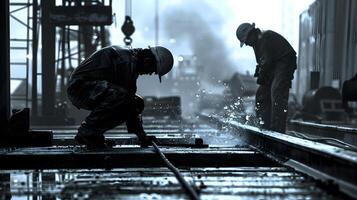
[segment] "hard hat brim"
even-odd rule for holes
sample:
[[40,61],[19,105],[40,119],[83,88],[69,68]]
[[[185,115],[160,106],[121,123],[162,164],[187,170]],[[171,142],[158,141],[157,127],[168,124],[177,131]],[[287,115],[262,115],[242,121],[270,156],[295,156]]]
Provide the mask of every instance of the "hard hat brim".
[[240,47],[243,47],[244,43],[245,42],[240,42]]
[[162,63],[158,62],[159,60],[159,56],[158,58],[157,51],[156,53],[153,47],[152,49],[149,45],[150,52],[151,51],[155,58],[156,62],[156,71],[158,75],[160,83],[161,83],[161,77],[160,73],[162,73],[157,70],[161,68],[157,65],[159,65]]
[[162,82],[161,77],[161,75],[158,75],[159,79],[160,84]]

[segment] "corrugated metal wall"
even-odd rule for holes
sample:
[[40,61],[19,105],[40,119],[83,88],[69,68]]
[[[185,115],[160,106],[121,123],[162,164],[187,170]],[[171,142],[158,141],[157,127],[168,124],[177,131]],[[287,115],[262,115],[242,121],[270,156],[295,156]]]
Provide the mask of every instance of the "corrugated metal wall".
[[310,89],[310,72],[315,71],[320,72],[320,86],[333,86],[339,89],[344,81],[351,78],[357,71],[357,0],[317,0],[311,5],[307,11],[303,12],[300,16],[300,39],[298,65],[294,86],[300,101],[304,93]]

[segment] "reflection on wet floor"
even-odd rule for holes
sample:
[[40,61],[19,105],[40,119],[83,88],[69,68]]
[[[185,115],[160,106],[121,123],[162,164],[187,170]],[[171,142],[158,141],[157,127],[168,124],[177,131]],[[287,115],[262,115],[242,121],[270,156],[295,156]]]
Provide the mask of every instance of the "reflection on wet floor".
[[[66,199],[182,199],[188,198],[181,189],[181,187],[172,173],[165,168],[129,168],[125,169],[115,169],[108,171],[98,169],[88,170],[52,170],[0,171],[1,182],[0,187],[1,195],[1,199],[41,199],[45,200]],[[198,190],[202,199],[259,199],[268,197],[274,199],[284,198],[303,199],[337,199],[319,189],[313,181],[291,170],[281,167],[238,167],[236,168],[201,168],[181,169],[182,173],[190,184],[195,185],[196,190]]]
[[[284,167],[268,159],[241,142],[235,133],[230,132],[224,126],[217,129],[203,123],[166,126],[160,123],[148,129],[148,134],[155,134],[162,142],[183,143],[192,143],[196,137],[202,138],[205,143],[210,145],[206,148],[176,147],[161,147],[166,153],[175,152],[179,155],[173,162],[181,160],[185,167],[180,169],[183,176],[198,192],[201,199],[339,199],[319,187],[315,181],[289,168]],[[136,167],[131,165],[109,170],[99,169],[59,169],[62,162],[58,162],[58,155],[65,155],[69,158],[74,155],[87,155],[91,152],[72,152],[73,146],[68,146],[73,139],[75,128],[67,128],[65,129],[54,129],[58,137],[54,139],[58,146],[38,148],[20,148],[8,152],[4,150],[3,154],[15,156],[31,153],[31,158],[42,156],[41,168],[52,162],[46,155],[56,155],[52,161],[56,165],[54,170],[0,170],[0,199],[26,200],[99,199],[103,200],[110,199],[187,199],[188,197],[172,173],[166,168],[152,165],[154,161],[144,157],[145,168]],[[139,154],[145,152],[136,145],[136,141],[121,128],[110,131],[106,136],[115,138],[120,144],[109,153],[118,154],[133,151]],[[212,161],[215,165],[205,165],[200,168],[194,167],[193,158],[198,159],[200,165],[204,156]],[[109,152],[95,152],[95,155],[104,155]],[[189,152],[189,154],[179,154],[183,151]],[[227,165],[228,161],[231,167],[221,167]],[[118,159],[119,164],[126,163]],[[101,163],[100,159],[92,162]],[[79,164],[71,160],[71,164]],[[200,153],[200,157],[193,156]],[[219,152],[219,157],[215,156]],[[62,168],[72,168],[67,166]]]

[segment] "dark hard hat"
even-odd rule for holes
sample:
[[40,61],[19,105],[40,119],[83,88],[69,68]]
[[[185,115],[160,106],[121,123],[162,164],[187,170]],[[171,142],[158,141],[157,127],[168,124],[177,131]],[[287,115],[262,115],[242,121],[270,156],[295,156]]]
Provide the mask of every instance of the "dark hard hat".
[[252,30],[255,28],[255,23],[249,24],[251,23],[243,23],[240,25],[239,26],[236,31],[236,35],[240,42],[241,42],[240,47],[242,47],[245,43],[250,32]]
[[159,75],[159,79],[161,83],[161,77],[166,74],[172,69],[174,61],[173,56],[170,51],[166,48],[164,47],[159,46],[155,47],[149,47],[151,51],[155,57],[157,65],[157,74]]

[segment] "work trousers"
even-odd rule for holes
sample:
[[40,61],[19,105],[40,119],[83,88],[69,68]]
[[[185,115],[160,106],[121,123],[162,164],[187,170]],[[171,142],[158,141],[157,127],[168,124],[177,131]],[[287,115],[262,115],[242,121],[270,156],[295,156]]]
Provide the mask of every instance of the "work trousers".
[[78,79],[74,79],[70,81],[67,91],[68,97],[72,103],[74,105],[78,108],[89,110],[91,111],[89,115],[84,120],[79,128],[79,134],[86,136],[102,135],[106,131],[111,129],[125,122],[127,123],[128,132],[143,132],[141,117],[140,115],[144,107],[143,99],[140,105],[136,102],[135,94],[130,94],[123,88],[103,80],[97,81],[90,81]]
[[286,127],[288,108],[289,89],[291,88],[291,84],[293,77],[294,72],[296,68],[296,57],[292,56],[291,58],[287,58],[282,60],[275,63],[273,69],[270,73],[269,79],[266,84],[259,86],[256,93],[256,114],[260,122],[261,127],[267,129],[279,132],[285,133]]

